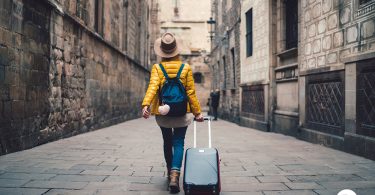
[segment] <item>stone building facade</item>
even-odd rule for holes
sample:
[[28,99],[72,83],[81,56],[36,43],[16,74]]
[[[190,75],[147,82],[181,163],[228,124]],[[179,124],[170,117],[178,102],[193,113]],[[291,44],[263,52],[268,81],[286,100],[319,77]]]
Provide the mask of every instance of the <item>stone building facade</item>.
[[242,1],[241,18],[241,32],[240,36],[241,42],[241,50],[240,54],[241,58],[241,117],[240,123],[243,125],[264,130],[269,129],[269,111],[268,107],[269,103],[270,73],[271,55],[272,55],[271,48],[272,46],[270,33],[272,29],[270,17],[270,4],[262,0],[247,0]]
[[[210,0],[166,0],[158,0],[158,10],[159,30],[160,34],[156,37],[160,37],[162,33],[170,32],[176,35],[180,40],[182,44],[181,56],[183,61],[191,65],[195,82],[196,91],[198,99],[202,107],[203,111],[208,111],[207,102],[210,93],[211,83],[211,72],[208,63],[208,59],[207,55],[210,50],[210,45],[208,29],[206,21],[210,18]],[[160,59],[155,60],[151,63],[157,63]]]
[[160,35],[160,31],[159,16],[159,12],[160,6],[158,0],[149,0],[150,6],[150,19],[149,32],[150,38],[149,36],[150,42],[150,56],[149,61],[150,65],[158,60],[153,48],[154,46],[154,40],[156,40]]
[[137,1],[119,0],[42,0],[38,1],[18,0],[2,0],[0,4],[0,155],[32,147],[50,141],[100,128],[139,116],[140,105],[145,91],[149,75],[149,50],[150,46],[148,38],[149,18],[149,2],[144,0]]
[[300,6],[301,12],[300,23],[299,64],[299,109],[300,133],[302,138],[311,141],[375,159],[375,68],[375,0],[358,0],[334,1],[320,0],[312,1],[302,0]]
[[283,133],[289,135],[296,135],[299,127],[299,100],[298,77],[299,73],[298,68],[298,55],[301,50],[298,45],[301,39],[299,37],[301,16],[300,1],[294,0],[289,0],[283,1],[279,0],[277,1],[272,1],[269,12],[272,24],[271,29],[272,40],[270,45],[272,49],[273,54],[270,59],[270,83],[269,98],[271,106],[269,107],[270,111],[269,118],[269,131]]
[[[374,139],[375,125],[375,26],[375,0],[271,0],[267,1],[255,0],[245,0],[235,9],[240,9],[240,23],[235,20],[231,20],[232,14],[237,15],[235,11],[228,11],[228,5],[232,5],[240,1],[214,0],[212,5],[216,23],[215,38],[221,40],[213,42],[212,58],[213,88],[221,88],[220,113],[225,119],[230,107],[228,103],[238,101],[239,119],[239,124],[262,130],[287,134],[304,140],[375,159],[375,143]],[[228,101],[228,83],[231,77],[231,64],[227,62],[229,52],[231,47],[230,32],[231,26],[239,26],[240,31],[235,35],[234,40],[239,39],[239,49],[234,54],[239,56],[239,83],[231,91],[238,91],[239,95]],[[237,116],[231,115],[231,120]]]
[[240,51],[240,29],[241,1],[237,0],[212,0],[212,15],[216,23],[214,32],[215,32],[212,43],[211,62],[211,70],[213,75],[212,90],[220,90],[220,101],[218,111],[219,117],[235,122],[240,122],[240,88],[239,88],[241,80]]

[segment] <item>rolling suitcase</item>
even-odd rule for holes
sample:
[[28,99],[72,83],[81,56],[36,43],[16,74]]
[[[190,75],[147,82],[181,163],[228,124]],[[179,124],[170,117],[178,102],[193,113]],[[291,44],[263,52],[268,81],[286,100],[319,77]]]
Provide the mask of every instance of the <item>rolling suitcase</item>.
[[203,118],[208,121],[209,140],[209,144],[208,148],[196,148],[196,121],[194,121],[194,148],[190,148],[186,150],[185,157],[184,172],[183,183],[183,187],[186,195],[206,194],[210,194],[219,195],[221,190],[220,175],[219,163],[220,163],[218,152],[216,148],[211,148],[211,119],[212,118],[208,117]]

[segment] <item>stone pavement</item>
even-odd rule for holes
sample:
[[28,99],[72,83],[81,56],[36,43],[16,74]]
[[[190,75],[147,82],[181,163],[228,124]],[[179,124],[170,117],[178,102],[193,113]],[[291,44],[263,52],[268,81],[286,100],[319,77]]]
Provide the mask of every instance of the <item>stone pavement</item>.
[[[0,194],[45,194],[49,195],[62,194],[101,194],[157,195],[168,194],[166,186],[165,167],[163,159],[161,134],[154,120],[137,119],[106,128],[43,145],[29,150],[0,156]],[[222,195],[256,195],[260,194],[269,195],[279,194],[288,195],[311,195],[315,194],[326,195],[336,194],[339,190],[347,188],[353,189],[359,195],[375,195],[375,162],[367,159],[317,145],[312,144],[279,134],[267,133],[239,126],[235,124],[220,120],[213,122],[213,145],[219,149],[221,159]],[[207,143],[207,137],[206,124],[200,123],[198,127],[198,145],[204,147]],[[192,147],[192,125],[190,125],[186,140],[186,147]]]

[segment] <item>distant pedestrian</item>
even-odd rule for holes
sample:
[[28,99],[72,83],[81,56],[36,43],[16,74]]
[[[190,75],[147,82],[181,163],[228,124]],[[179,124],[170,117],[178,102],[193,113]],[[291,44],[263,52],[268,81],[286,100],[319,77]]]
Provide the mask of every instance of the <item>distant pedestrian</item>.
[[207,100],[207,104],[206,105],[208,108],[208,113],[206,114],[211,115],[212,111],[211,110],[211,98],[208,98]]
[[[154,64],[151,71],[151,75],[149,85],[142,104],[142,113],[144,118],[149,118],[150,114],[156,115],[156,122],[160,127],[162,132],[164,143],[164,153],[169,179],[169,188],[171,193],[177,193],[180,191],[179,182],[180,172],[184,151],[184,141],[187,128],[191,121],[192,117],[189,117],[187,113],[193,113],[197,121],[202,122],[203,118],[199,102],[196,95],[193,76],[191,67],[187,64],[183,64],[179,56],[180,48],[180,44],[173,34],[169,33],[164,33],[162,37],[156,40],[154,46],[155,53],[162,58],[161,64]],[[185,96],[187,102],[183,101]]]
[[214,118],[213,120],[217,120],[218,114],[218,109],[220,98],[220,93],[218,89],[215,89],[217,90],[211,92],[210,94],[211,102],[212,113]]

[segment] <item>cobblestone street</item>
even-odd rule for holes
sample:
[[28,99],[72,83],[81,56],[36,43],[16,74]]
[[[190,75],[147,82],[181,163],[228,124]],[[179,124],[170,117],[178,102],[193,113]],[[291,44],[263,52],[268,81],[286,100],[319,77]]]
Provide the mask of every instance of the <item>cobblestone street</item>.
[[[161,133],[153,119],[149,120],[137,119],[106,128],[36,147],[32,149],[0,156],[0,194],[106,194],[168,194],[166,186],[167,181],[163,158]],[[267,133],[239,126],[225,121],[213,121],[213,145],[219,149],[221,159],[222,195],[251,194],[263,194],[267,195],[280,194],[308,195],[313,194],[327,195],[336,194],[339,190],[348,188],[353,189],[359,195],[375,195],[375,162],[367,159],[317,145],[301,141],[291,137],[273,133]],[[207,138],[206,124],[199,123],[198,128],[198,146],[205,146]],[[190,125],[186,139],[186,148],[192,147],[192,125]]]

